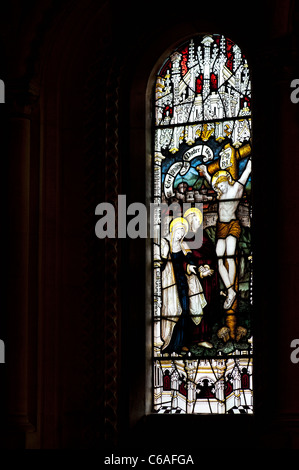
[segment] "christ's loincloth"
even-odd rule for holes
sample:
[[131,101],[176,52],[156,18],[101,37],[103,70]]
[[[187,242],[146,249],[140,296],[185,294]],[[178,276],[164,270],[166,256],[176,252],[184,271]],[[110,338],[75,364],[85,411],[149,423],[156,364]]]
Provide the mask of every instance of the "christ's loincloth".
[[217,221],[216,231],[216,235],[217,239],[224,239],[230,235],[235,237],[239,239],[241,232],[241,227],[239,221],[234,219],[229,222],[223,222]]

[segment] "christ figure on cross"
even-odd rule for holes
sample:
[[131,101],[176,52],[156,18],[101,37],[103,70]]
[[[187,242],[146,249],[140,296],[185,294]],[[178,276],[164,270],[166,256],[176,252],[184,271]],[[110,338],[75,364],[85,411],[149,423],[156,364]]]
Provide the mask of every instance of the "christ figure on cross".
[[197,168],[217,193],[218,205],[218,217],[216,229],[216,253],[218,257],[218,265],[219,273],[227,290],[227,296],[224,305],[224,309],[230,309],[236,297],[235,285],[236,271],[236,266],[235,255],[237,243],[241,233],[241,227],[236,215],[236,211],[244,191],[244,188],[251,172],[251,158],[249,158],[245,168],[238,180],[234,180],[229,172],[225,170],[217,171],[212,177],[209,173],[206,165],[199,165]]

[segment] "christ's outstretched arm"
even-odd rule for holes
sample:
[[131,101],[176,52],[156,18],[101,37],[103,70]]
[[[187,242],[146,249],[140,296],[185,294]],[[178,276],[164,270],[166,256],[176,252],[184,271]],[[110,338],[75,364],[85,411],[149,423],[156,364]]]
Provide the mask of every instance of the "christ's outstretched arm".
[[210,185],[211,185],[211,178],[212,178],[207,169],[207,166],[205,164],[201,164],[196,167],[196,170],[200,173],[198,174],[202,174]]
[[252,166],[251,161],[251,157],[250,157],[242,174],[238,181],[238,182],[244,186],[245,186],[246,183],[248,179],[251,172]]

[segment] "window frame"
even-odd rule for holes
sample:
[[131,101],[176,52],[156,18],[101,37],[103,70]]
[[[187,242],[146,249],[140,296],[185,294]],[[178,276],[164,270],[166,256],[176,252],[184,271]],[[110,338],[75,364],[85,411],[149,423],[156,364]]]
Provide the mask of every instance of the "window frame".
[[[152,178],[153,170],[154,137],[156,126],[153,124],[155,112],[155,85],[158,72],[165,61],[175,51],[196,36],[201,36],[218,34],[233,41],[241,50],[245,55],[249,70],[249,76],[252,93],[252,70],[247,53],[244,49],[234,37],[224,32],[207,32],[203,33],[199,32],[193,32],[176,41],[165,50],[159,57],[151,71],[148,81],[146,91],[146,120],[145,131],[146,165],[146,204],[148,208],[152,200],[153,190],[153,182]],[[147,238],[146,249],[146,351],[145,403],[145,415],[155,415],[153,408],[153,390],[154,384],[152,371],[153,367],[152,342],[153,340],[153,322],[152,301],[153,297],[152,266],[152,240]],[[255,359],[255,352],[251,356],[251,366],[253,369],[252,379],[253,413],[246,414],[246,416],[251,416],[255,415],[255,373],[254,369]],[[251,142],[253,139],[253,132],[252,128],[254,124],[253,111],[251,106],[251,112],[249,117],[251,121]],[[254,308],[251,304],[251,318],[252,328],[254,331]],[[234,121],[240,119],[240,116],[234,116],[231,118],[222,118],[223,121],[231,120]],[[254,217],[251,217],[251,224],[250,230],[253,234],[253,221]],[[187,416],[205,416],[204,414],[192,414]],[[212,413],[207,416],[222,416],[217,414]],[[254,251],[252,240],[250,248]],[[253,92],[250,101],[254,101]],[[186,127],[186,121],[181,125]],[[176,126],[171,124],[166,128]],[[253,209],[253,199],[250,204]],[[204,119],[201,123],[207,123]],[[227,412],[224,416],[228,416]],[[198,360],[202,359],[199,356]]]

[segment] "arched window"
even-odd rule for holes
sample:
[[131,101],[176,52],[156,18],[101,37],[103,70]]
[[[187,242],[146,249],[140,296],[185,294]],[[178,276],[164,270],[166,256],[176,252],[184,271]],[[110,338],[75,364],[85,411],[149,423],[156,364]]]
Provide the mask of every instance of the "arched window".
[[157,74],[153,91],[152,160],[153,247],[152,252],[153,281],[152,298],[152,372],[153,380],[152,411],[158,413],[183,413],[204,414],[253,413],[253,391],[252,382],[253,364],[252,311],[251,180],[251,84],[249,67],[245,56],[237,44],[220,34],[195,36],[176,48],[163,62]]

